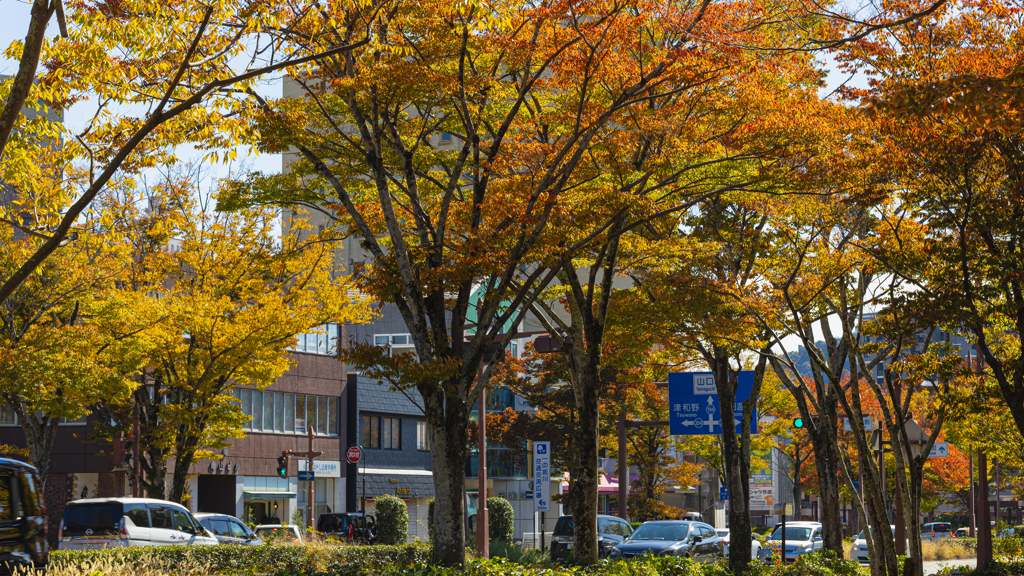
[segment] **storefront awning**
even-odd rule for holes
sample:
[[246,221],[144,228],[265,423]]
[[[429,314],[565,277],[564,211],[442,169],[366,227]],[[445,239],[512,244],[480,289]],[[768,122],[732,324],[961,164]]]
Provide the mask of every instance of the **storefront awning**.
[[272,491],[244,490],[244,499],[257,500],[286,499],[293,499],[297,498],[297,494],[294,492]]

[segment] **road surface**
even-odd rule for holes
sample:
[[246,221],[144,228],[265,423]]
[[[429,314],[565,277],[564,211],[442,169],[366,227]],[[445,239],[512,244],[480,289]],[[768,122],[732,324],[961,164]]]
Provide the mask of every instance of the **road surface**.
[[976,558],[965,558],[965,559],[933,561],[928,561],[924,562],[923,571],[923,575],[928,576],[936,573],[942,568],[948,566],[969,566],[972,570],[976,565]]

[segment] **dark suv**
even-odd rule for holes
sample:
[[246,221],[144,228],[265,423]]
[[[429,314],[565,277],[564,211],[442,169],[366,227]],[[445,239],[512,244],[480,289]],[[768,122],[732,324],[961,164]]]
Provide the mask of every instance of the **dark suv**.
[[[598,515],[597,520],[599,555],[600,559],[607,557],[610,551],[632,533],[632,528],[626,521],[614,516]],[[553,532],[550,556],[553,561],[565,560],[570,557],[575,542],[575,531],[572,516],[560,516]]]
[[376,537],[375,516],[371,514],[365,515],[361,513],[326,513],[319,516],[317,523],[317,531],[332,539],[348,541],[356,541],[366,543],[373,543]]
[[0,458],[0,572],[8,573],[15,571],[19,567],[44,567],[48,562],[48,546],[45,535],[45,510],[42,498],[40,477],[34,467],[20,461]]

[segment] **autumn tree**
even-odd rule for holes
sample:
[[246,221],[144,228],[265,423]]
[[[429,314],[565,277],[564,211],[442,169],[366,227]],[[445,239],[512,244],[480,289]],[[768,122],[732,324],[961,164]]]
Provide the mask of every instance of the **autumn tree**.
[[[45,259],[87,231],[79,219],[101,191],[148,168],[176,161],[175,146],[189,144],[235,157],[234,146],[250,141],[251,129],[239,116],[259,80],[290,65],[338,55],[369,41],[362,33],[321,52],[308,51],[303,44],[286,42],[281,32],[305,21],[307,13],[317,10],[318,3],[296,6],[264,1],[209,3],[186,0],[162,1],[33,0],[25,41],[14,42],[7,53],[18,62],[18,72],[0,84],[0,179],[17,190],[18,200],[3,209],[2,220],[42,240],[0,284],[0,302],[6,301]],[[73,106],[91,109],[84,125],[75,133],[56,120]],[[48,23],[56,15],[61,35],[47,34]],[[313,38],[324,31],[303,28]]]
[[[272,210],[246,210],[230,213],[212,211],[212,198],[202,202],[191,174],[173,174],[149,192],[150,212],[139,213],[132,198],[110,199],[120,213],[116,225],[130,239],[134,266],[131,285],[136,291],[157,293],[150,313],[161,320],[146,332],[154,345],[133,403],[138,404],[145,448],[141,464],[146,474],[146,493],[151,497],[182,501],[190,466],[230,438],[241,437],[246,418],[232,393],[236,385],[265,388],[294,364],[288,351],[297,336],[327,322],[360,323],[369,312],[344,277],[335,278],[332,249],[314,235],[301,242],[293,235],[277,236],[277,213]],[[122,427],[131,423],[131,407],[103,401],[110,416],[120,415]],[[173,458],[172,485],[164,486],[168,460]]]
[[1013,9],[1003,4],[949,2],[929,17],[907,26],[878,33],[848,47],[841,56],[851,70],[870,69],[873,79],[869,88],[847,92],[851,100],[869,105],[877,139],[889,152],[888,175],[896,188],[893,220],[915,214],[890,232],[896,239],[919,246],[912,255],[887,255],[884,264],[915,290],[907,297],[951,326],[962,326],[976,341],[987,372],[994,379],[1018,430],[1024,432],[1024,369],[1017,342],[1024,323],[1024,307],[1020,305],[1022,260],[1020,254],[1020,184],[1022,169],[1020,118],[1022,99],[1018,39],[1022,29]]
[[[127,252],[117,236],[106,229],[109,215],[93,213],[84,227],[93,233],[37,268],[0,307],[0,398],[15,415],[27,441],[27,458],[45,478],[58,427],[63,420],[73,420],[86,416],[97,397],[125,400],[135,388],[134,373],[143,367],[150,343],[142,333],[153,321],[138,313],[145,308],[146,297],[120,289],[128,267]],[[9,278],[42,241],[36,236],[16,233],[12,228],[0,228],[0,278]]]
[[[501,332],[509,322],[517,327],[533,299],[595,233],[584,209],[605,194],[619,193],[613,186],[586,186],[596,171],[587,164],[608,154],[600,150],[631,134],[620,127],[673,126],[652,102],[679,90],[682,52],[673,48],[704,14],[696,2],[610,4],[590,2],[581,4],[501,4],[484,8],[468,5],[403,5],[388,13],[338,12],[338,42],[367,25],[380,32],[375,45],[322,65],[293,70],[302,97],[266,103],[262,126],[268,151],[292,146],[300,157],[287,174],[272,181],[278,192],[261,196],[241,187],[240,202],[273,202],[321,211],[360,243],[370,260],[360,274],[361,286],[382,301],[396,303],[416,347],[416,365],[399,365],[375,350],[353,349],[351,360],[401,388],[415,386],[422,395],[431,438],[437,514],[435,560],[448,565],[464,563],[463,486],[467,417],[493,367],[483,359],[492,343],[504,348],[516,331]],[[580,561],[597,561],[596,525],[580,521],[577,534]],[[623,183],[645,191],[657,183],[654,170],[641,160],[632,174],[620,174]],[[589,432],[585,450],[596,457],[596,435]],[[468,322],[473,292],[483,295],[473,307],[473,327]],[[582,234],[572,238],[562,230],[573,224]],[[585,369],[592,375],[599,364],[589,362]],[[478,382],[480,364],[488,364]],[[615,157],[625,167],[630,158]]]

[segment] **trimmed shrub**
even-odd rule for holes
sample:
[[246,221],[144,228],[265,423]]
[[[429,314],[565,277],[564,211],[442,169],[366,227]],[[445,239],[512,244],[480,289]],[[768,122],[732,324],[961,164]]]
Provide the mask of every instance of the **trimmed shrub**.
[[512,542],[514,531],[514,509],[506,499],[498,497],[489,497],[487,501],[489,528],[489,532],[488,536],[491,541],[503,540],[508,542]]
[[207,574],[265,574],[286,573],[299,574],[325,572],[333,574],[396,573],[400,567],[426,564],[430,559],[430,548],[424,544],[417,543],[398,546],[322,544],[246,546],[182,546],[118,548],[102,550],[54,551],[49,555],[52,569],[81,574],[85,568],[102,564],[124,563],[137,568],[136,573],[144,573],[145,569],[164,570],[169,573],[175,573],[178,566],[208,566]]
[[375,510],[377,529],[377,542],[384,545],[397,545],[405,542],[408,536],[408,529],[409,519],[407,506],[403,500],[391,495],[385,495],[376,499]]

